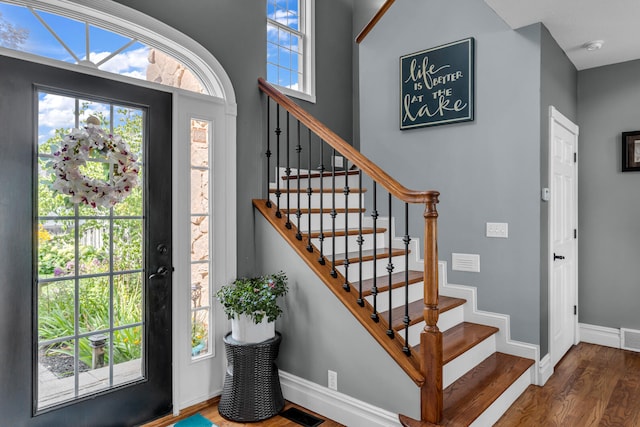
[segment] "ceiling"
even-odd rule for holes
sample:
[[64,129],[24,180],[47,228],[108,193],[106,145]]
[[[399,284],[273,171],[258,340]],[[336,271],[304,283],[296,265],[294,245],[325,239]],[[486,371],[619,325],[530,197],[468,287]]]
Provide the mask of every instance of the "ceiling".
[[[632,60],[640,58],[640,0],[484,0],[511,28],[516,29],[538,22],[542,22],[579,71],[580,70]],[[605,42],[600,50],[588,51],[584,48],[585,43],[601,39]]]

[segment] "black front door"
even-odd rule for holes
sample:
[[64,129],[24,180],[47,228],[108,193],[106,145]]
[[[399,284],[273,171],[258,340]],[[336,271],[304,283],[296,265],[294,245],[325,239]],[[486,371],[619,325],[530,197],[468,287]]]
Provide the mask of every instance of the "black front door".
[[[172,396],[171,371],[171,120],[172,99],[170,94],[34,63],[0,56],[0,424],[10,426],[133,426],[171,411]],[[86,118],[93,115],[104,136],[119,135],[133,154],[124,163],[139,170],[136,183],[116,197],[116,204],[102,203],[105,196],[98,196],[96,206],[63,193],[52,172],[60,157],[56,156],[75,129],[87,128]],[[105,193],[115,196],[115,183],[123,174],[103,150],[89,150],[85,164],[64,177],[77,185],[99,180],[112,186]]]

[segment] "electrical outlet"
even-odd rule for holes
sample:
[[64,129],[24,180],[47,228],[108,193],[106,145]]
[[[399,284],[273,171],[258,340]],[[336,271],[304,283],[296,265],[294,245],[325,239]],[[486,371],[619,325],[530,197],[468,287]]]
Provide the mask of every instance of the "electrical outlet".
[[491,223],[487,222],[486,225],[486,237],[508,238],[508,223]]
[[330,370],[328,370],[328,388],[332,390],[336,390],[337,392],[337,372]]

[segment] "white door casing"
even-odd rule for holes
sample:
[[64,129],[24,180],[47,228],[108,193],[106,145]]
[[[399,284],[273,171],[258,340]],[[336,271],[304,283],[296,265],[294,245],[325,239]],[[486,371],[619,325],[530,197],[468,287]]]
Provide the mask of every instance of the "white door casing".
[[549,109],[549,183],[550,189],[549,214],[549,350],[552,366],[556,365],[573,344],[577,344],[578,336],[577,330],[578,326],[577,308],[578,290],[578,251],[577,238],[578,216],[578,178],[577,171],[578,127],[552,106]]

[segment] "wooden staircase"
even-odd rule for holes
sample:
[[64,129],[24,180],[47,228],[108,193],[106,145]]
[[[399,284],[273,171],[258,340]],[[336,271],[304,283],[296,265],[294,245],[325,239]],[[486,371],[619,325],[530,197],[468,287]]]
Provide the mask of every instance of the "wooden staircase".
[[[496,351],[496,327],[465,321],[466,314],[476,305],[470,301],[442,294],[438,295],[437,251],[426,233],[435,236],[435,221],[425,227],[424,258],[435,256],[435,269],[426,265],[421,257],[419,239],[407,235],[397,237],[394,217],[380,217],[375,207],[368,213],[364,197],[368,192],[362,186],[361,170],[320,172],[290,167],[288,159],[286,167],[274,168],[277,172],[268,186],[269,199],[254,200],[253,204],[365,328],[420,388],[422,419],[416,421],[400,414],[399,419],[403,426],[487,426],[493,424],[507,408],[532,381],[533,360]],[[437,292],[432,296],[425,290],[433,285]],[[296,110],[284,101],[277,100],[288,109]],[[279,140],[279,126],[276,132]]]

